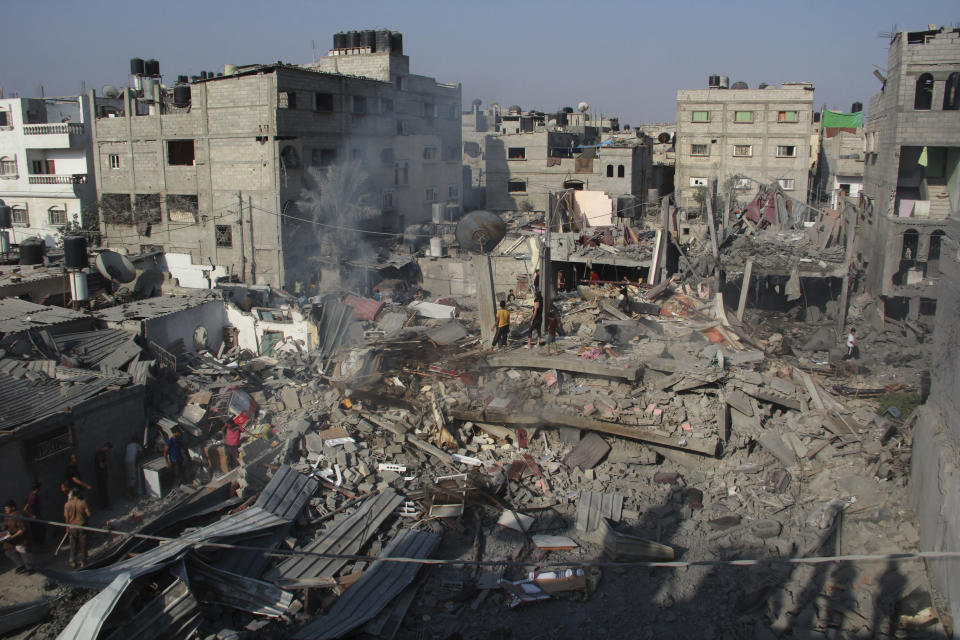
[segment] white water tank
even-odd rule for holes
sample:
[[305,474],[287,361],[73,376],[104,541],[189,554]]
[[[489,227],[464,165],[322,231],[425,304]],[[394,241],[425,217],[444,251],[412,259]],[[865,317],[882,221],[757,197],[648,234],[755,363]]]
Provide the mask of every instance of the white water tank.
[[432,215],[432,224],[439,224],[444,221],[445,203],[433,203],[431,207]]
[[441,237],[432,237],[430,240],[430,255],[433,257],[443,257],[443,242]]
[[89,292],[87,279],[87,275],[81,271],[70,271],[69,274],[70,278],[71,296],[74,301],[84,301],[89,300]]

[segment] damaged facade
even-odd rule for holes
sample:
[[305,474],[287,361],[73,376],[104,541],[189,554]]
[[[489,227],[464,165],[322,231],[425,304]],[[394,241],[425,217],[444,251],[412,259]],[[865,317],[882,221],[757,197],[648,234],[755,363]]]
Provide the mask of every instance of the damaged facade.
[[859,255],[866,271],[865,283],[868,291],[885,299],[893,310],[898,305],[914,320],[922,313],[933,313],[929,305],[937,299],[942,244],[949,215],[960,206],[960,97],[960,33],[957,29],[942,28],[926,31],[896,33],[890,43],[886,78],[882,90],[870,99],[868,120],[865,126],[867,160],[865,164]]
[[309,186],[308,169],[350,164],[366,177],[366,199],[378,215],[363,223],[376,231],[400,232],[409,224],[430,222],[434,205],[444,205],[447,217],[460,215],[460,86],[409,73],[409,61],[399,45],[384,51],[360,47],[332,48],[329,55],[306,67],[282,64],[239,67],[228,65],[226,74],[178,85],[175,96],[155,83],[153,95],[126,89],[120,115],[92,121],[104,246],[135,253],[158,249],[249,283],[283,286],[317,281],[320,267],[305,258],[316,254],[322,229],[296,204]]

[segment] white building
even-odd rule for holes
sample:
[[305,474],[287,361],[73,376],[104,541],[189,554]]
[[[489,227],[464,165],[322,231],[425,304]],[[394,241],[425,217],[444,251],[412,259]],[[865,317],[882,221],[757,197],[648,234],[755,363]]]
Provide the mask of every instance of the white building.
[[82,225],[84,214],[96,207],[96,193],[93,179],[92,146],[89,124],[89,99],[85,96],[61,98],[18,98],[0,99],[0,197],[12,210],[11,242],[15,244],[30,236],[40,236],[50,247],[55,244],[62,229],[69,224]]

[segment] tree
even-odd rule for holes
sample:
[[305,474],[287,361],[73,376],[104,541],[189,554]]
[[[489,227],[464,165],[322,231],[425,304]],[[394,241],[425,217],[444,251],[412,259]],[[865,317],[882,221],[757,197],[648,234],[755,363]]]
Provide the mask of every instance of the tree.
[[724,210],[737,204],[740,196],[749,192],[753,187],[753,183],[743,174],[738,173],[727,177],[718,193],[718,210]]
[[365,244],[362,228],[366,222],[380,214],[375,191],[370,186],[368,174],[358,162],[345,162],[322,168],[311,168],[304,173],[304,187],[296,204],[300,212],[314,224],[322,255],[340,258],[346,258],[358,255]]

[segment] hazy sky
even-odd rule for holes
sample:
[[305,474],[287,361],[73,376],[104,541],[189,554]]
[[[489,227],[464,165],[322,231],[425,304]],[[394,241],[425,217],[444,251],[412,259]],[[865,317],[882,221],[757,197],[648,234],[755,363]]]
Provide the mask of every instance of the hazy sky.
[[322,56],[332,45],[332,34],[340,30],[382,28],[401,31],[413,71],[446,82],[462,82],[465,105],[475,98],[548,111],[587,100],[592,111],[621,116],[621,123],[674,121],[677,89],[705,87],[709,74],[721,74],[755,87],[759,82],[809,81],[815,84],[815,106],[847,110],[855,100],[864,102],[880,88],[872,69],[886,66],[888,40],[878,34],[894,29],[919,30],[930,24],[960,23],[960,3],[956,0],[883,0],[786,2],[782,0],[700,0],[648,2],[617,0],[530,2],[489,0],[485,2],[394,0],[323,1],[177,0],[149,3],[88,0],[82,4],[63,0],[30,3],[7,0],[0,35],[0,84],[7,95],[37,96],[42,84],[46,95],[77,94],[83,80],[88,88],[125,84],[130,57],[157,58],[168,82],[178,75],[222,68],[223,63],[308,62],[313,39]]

